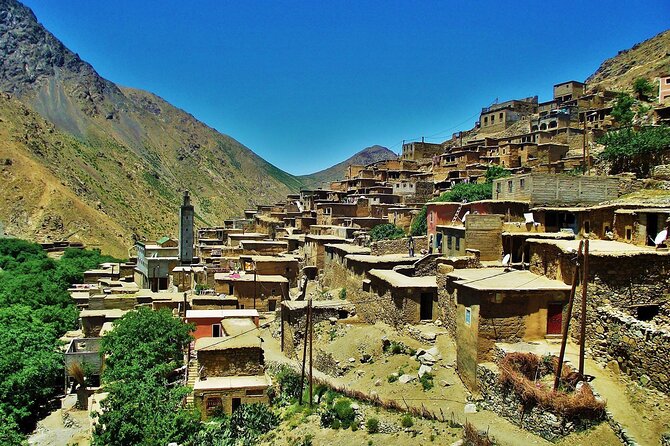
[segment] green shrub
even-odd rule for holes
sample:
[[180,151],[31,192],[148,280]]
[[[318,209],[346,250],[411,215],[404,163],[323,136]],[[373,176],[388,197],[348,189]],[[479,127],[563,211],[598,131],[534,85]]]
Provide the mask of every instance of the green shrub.
[[402,228],[398,227],[391,223],[388,223],[375,226],[370,230],[369,234],[372,241],[387,240],[399,239],[405,236],[405,232]]
[[331,428],[336,430],[340,429],[341,425],[341,421],[336,418],[332,421],[331,426]]
[[633,89],[637,96],[641,100],[647,100],[648,98],[653,97],[653,95],[655,88],[653,84],[645,78],[640,77],[636,79],[633,83]]
[[355,413],[351,405],[352,404],[350,400],[345,398],[341,398],[336,401],[333,407],[338,419],[342,422],[343,427],[348,428],[353,421],[354,421]]
[[388,376],[387,379],[388,382],[391,383],[398,381],[399,377],[393,374],[392,374]]
[[379,421],[378,419],[373,417],[374,418],[369,418],[366,422],[366,428],[368,433],[370,434],[374,434],[379,432]]
[[401,423],[402,427],[409,428],[413,426],[413,419],[411,415],[412,414],[407,413],[403,415],[401,419]]
[[341,300],[345,300],[347,297],[347,292],[346,288],[342,288],[339,293],[339,297]]
[[425,373],[420,379],[421,384],[424,391],[430,390],[434,387],[433,378],[434,378],[432,374],[430,373]]

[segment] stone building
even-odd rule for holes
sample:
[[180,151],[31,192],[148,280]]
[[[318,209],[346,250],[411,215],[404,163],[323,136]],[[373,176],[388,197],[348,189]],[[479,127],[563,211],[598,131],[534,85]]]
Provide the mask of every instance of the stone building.
[[223,324],[223,320],[246,320],[253,324],[257,328],[259,324],[259,314],[257,310],[251,309],[234,309],[232,310],[186,310],[185,322],[190,323],[195,325],[193,335],[196,340],[203,338],[218,338],[226,336]]
[[457,366],[459,374],[467,386],[473,390],[477,389],[477,364],[492,361],[495,342],[512,342],[542,340],[547,336],[561,335],[564,305],[568,302],[570,286],[561,281],[552,279],[526,271],[497,268],[482,268],[480,269],[460,269],[447,274],[446,288],[449,295],[446,305],[448,317],[456,323],[446,323],[454,332],[457,348]]
[[[367,303],[363,305],[372,305],[379,309],[379,319],[388,322],[387,318],[405,323],[414,324],[424,321],[432,321],[436,319],[437,311],[437,287],[435,276],[410,277],[393,270],[377,269],[371,269],[368,273],[369,282],[367,285],[372,295],[378,296],[378,303]],[[364,290],[366,285],[364,282]]]
[[275,311],[282,300],[289,299],[288,286],[288,279],[280,275],[265,275],[250,273],[215,273],[215,291],[220,294],[225,294],[236,298],[240,309],[256,309],[260,311]]

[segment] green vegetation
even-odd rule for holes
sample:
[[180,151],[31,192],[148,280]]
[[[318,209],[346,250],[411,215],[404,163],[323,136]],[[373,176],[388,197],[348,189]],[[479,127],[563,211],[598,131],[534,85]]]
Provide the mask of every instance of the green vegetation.
[[[509,176],[510,172],[502,167],[496,165],[488,168],[485,174],[485,183],[460,183],[455,185],[449,190],[443,193],[437,198],[431,201],[436,202],[469,202],[488,199],[492,199],[492,181],[498,178]],[[427,207],[423,206],[412,222],[411,227],[410,234],[414,236],[426,235],[427,231]]]
[[391,223],[388,223],[375,226],[371,229],[369,234],[372,241],[387,240],[392,240],[401,238],[405,236],[405,233],[403,229]]
[[60,345],[59,338],[68,330],[75,328],[78,313],[67,290],[72,284],[83,281],[83,272],[103,262],[115,260],[96,251],[68,249],[59,261],[49,258],[39,245],[16,239],[0,239],[0,348],[2,352],[0,359],[0,420],[0,444],[6,445],[21,444],[22,434],[32,430],[37,419],[49,410],[49,401],[62,389],[64,368],[62,353],[57,349]]
[[406,413],[402,416],[401,421],[401,426],[405,428],[409,428],[413,426],[414,425],[412,416],[408,413]]
[[342,288],[339,293],[339,298],[342,300],[346,300],[347,296],[347,292],[346,288]]
[[322,427],[329,427],[333,429],[340,429],[338,428],[349,429],[355,422],[355,413],[351,401],[347,398],[339,398],[332,403],[327,398],[326,406],[322,411],[320,421]]
[[620,127],[627,127],[631,125],[634,117],[635,117],[635,113],[632,108],[635,103],[635,99],[627,93],[620,92],[618,95],[612,110],[611,115],[612,117]]
[[420,378],[420,382],[424,391],[428,391],[434,387],[434,381],[433,383],[434,376],[430,373],[424,373]]
[[652,83],[645,78],[640,77],[636,79],[633,83],[633,90],[637,96],[641,100],[647,100],[653,97],[653,94],[656,88]]
[[373,418],[369,418],[366,422],[366,428],[368,433],[370,434],[374,434],[379,432],[379,421],[377,418],[371,417]]
[[649,126],[637,130],[631,127],[608,131],[598,142],[606,146],[605,150],[599,155],[600,159],[610,163],[610,173],[633,172],[644,177],[648,176],[653,166],[663,163],[667,151],[670,146],[670,128],[666,126],[653,127]]

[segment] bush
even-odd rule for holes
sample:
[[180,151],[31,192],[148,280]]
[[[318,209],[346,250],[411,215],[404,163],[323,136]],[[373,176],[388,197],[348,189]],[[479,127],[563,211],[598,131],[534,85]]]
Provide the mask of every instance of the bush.
[[301,379],[300,375],[288,366],[283,366],[275,377],[279,386],[280,398],[280,404],[289,404],[299,398],[301,391]]
[[411,415],[412,414],[407,413],[403,415],[401,419],[401,423],[402,427],[407,428],[409,428],[413,426],[413,419]]
[[405,236],[405,232],[402,228],[398,227],[391,223],[388,223],[375,226],[371,229],[369,234],[372,241],[387,240],[392,240],[401,238]]
[[355,419],[355,413],[352,407],[352,404],[350,400],[345,398],[341,398],[336,401],[333,407],[337,417],[341,423],[343,428],[347,429]]
[[655,89],[654,85],[649,81],[645,78],[640,78],[635,79],[633,83],[633,89],[637,96],[641,100],[646,100],[652,97]]
[[434,387],[433,376],[431,373],[426,373],[420,378],[420,382],[424,391],[428,391]]
[[599,158],[611,163],[611,173],[632,172],[644,177],[648,176],[653,166],[663,163],[667,151],[670,146],[670,128],[666,126],[659,126],[655,127],[643,127],[638,130],[631,128],[620,129],[607,132],[598,142],[605,145],[605,150],[600,154]]
[[370,434],[374,434],[379,432],[379,421],[378,419],[373,417],[374,418],[369,418],[366,422],[366,428],[368,433]]
[[339,298],[342,300],[346,300],[347,296],[347,292],[346,288],[342,288],[339,293]]
[[623,92],[618,94],[618,95],[612,110],[611,115],[619,126],[631,126],[635,113],[632,108],[635,102],[634,98],[628,94]]

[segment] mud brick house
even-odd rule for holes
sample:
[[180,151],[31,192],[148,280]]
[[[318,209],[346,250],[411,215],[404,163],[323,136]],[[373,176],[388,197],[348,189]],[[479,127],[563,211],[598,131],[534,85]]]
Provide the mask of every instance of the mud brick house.
[[248,273],[255,272],[260,275],[280,275],[285,277],[288,281],[291,288],[297,286],[297,281],[299,273],[299,262],[295,257],[291,256],[244,255],[240,255],[240,259],[243,270]]
[[483,108],[481,112],[479,121],[481,129],[490,132],[498,132],[503,130],[523,118],[531,115],[537,112],[538,104],[538,96],[523,99],[506,101],[498,104],[494,104],[488,107]]
[[115,309],[93,310],[87,309],[81,311],[79,315],[81,325],[84,337],[89,338],[99,337],[104,324],[109,322],[113,322],[127,313],[127,310]]
[[427,143],[423,141],[419,142],[414,142],[404,143],[402,147],[402,154],[401,156],[402,160],[410,160],[429,159],[436,155],[440,155],[444,150],[441,144]]
[[561,281],[551,279],[528,271],[512,270],[500,268],[481,268],[479,269],[460,269],[447,274],[446,288],[450,295],[447,304],[447,317],[453,320],[455,324],[446,323],[454,330],[457,347],[457,365],[459,374],[470,389],[477,390],[476,371],[479,363],[492,361],[495,342],[511,342],[541,340],[548,336],[561,334],[564,307],[569,297],[570,286]]
[[464,226],[437,226],[437,231],[433,240],[434,252],[439,252],[449,257],[465,256],[467,250],[474,250],[479,252],[480,261],[493,261],[502,259],[503,248],[502,243],[503,215],[495,214],[468,214]]
[[256,240],[264,240],[268,238],[268,235],[264,233],[250,232],[243,233],[228,233],[228,245],[234,247],[238,247],[242,240],[247,240],[251,241]]
[[189,362],[189,383],[193,389],[193,404],[200,409],[205,419],[218,409],[230,414],[243,404],[268,403],[267,389],[272,385],[271,379],[264,373],[264,355],[257,329],[228,337],[206,337],[196,340],[194,350],[196,359]]
[[243,309],[257,309],[260,311],[275,311],[282,300],[289,298],[288,289],[288,279],[280,275],[265,275],[250,273],[244,273],[240,274],[236,273],[216,273],[214,278],[215,280],[215,291],[220,294],[224,294],[235,297],[238,302],[238,308]]
[[[586,345],[604,362],[626,374],[634,380],[641,380],[663,392],[670,393],[670,302],[667,297],[670,292],[670,251],[605,240],[590,240],[587,304],[587,320]],[[566,284],[571,283],[575,269],[574,265],[579,241],[529,239],[531,257],[530,270],[561,281]],[[580,282],[575,299],[574,322],[580,319],[581,293],[582,286]],[[578,336],[574,328],[579,324],[573,323],[572,337]]]
[[435,276],[413,277],[406,276],[394,270],[372,269],[368,273],[370,292],[379,296],[379,303],[374,303],[379,309],[380,321],[385,319],[384,313],[393,318],[397,318],[403,322],[413,324],[423,321],[433,321],[437,313],[437,286]]
[[543,205],[591,205],[618,198],[621,178],[610,176],[578,176],[563,174],[531,173],[493,180],[493,198],[497,200],[513,200],[526,201],[536,206]]
[[134,271],[134,281],[142,288],[149,288],[153,291],[166,290],[169,284],[169,274],[179,263],[179,253],[178,242],[167,237],[163,237],[154,243],[137,241],[136,245],[137,255],[137,264]]
[[309,234],[305,236],[304,252],[305,260],[305,265],[312,266],[316,266],[320,272],[324,267],[325,251],[325,245],[328,244],[342,243],[346,242],[346,239],[340,237],[329,235],[315,235]]
[[209,337],[218,338],[226,336],[222,323],[226,320],[246,320],[258,328],[259,321],[259,314],[257,310],[249,309],[240,310],[237,309],[233,310],[188,310],[186,313],[185,322],[194,324],[195,328],[193,335],[196,340]]
[[288,251],[288,244],[286,241],[276,240],[240,240],[239,245],[242,249],[242,253],[239,255],[273,255]]

